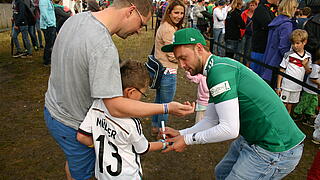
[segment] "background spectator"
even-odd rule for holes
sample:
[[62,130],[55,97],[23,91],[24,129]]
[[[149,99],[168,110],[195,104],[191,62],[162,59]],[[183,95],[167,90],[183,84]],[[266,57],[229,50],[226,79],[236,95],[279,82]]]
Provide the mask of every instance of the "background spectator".
[[305,7],[301,10],[300,11],[300,16],[301,17],[297,18],[297,28],[302,29],[304,29],[304,27],[311,14],[311,8],[307,7]]
[[52,50],[56,36],[56,20],[54,8],[53,4],[51,0],[40,0],[39,4],[40,12],[40,27],[42,30],[44,34],[45,40],[45,46],[43,60],[43,64],[46,65],[50,65],[51,63],[51,56]]
[[[168,6],[163,18],[162,22],[157,31],[155,41],[155,56],[162,64],[166,68],[160,83],[160,87],[156,90],[156,94],[155,103],[167,103],[172,101],[175,95],[176,89],[177,73],[178,65],[173,53],[165,53],[161,51],[161,47],[168,44],[172,44],[172,37],[176,31],[182,28],[184,15],[185,15],[185,6],[180,0],[176,0],[171,2]],[[159,129],[161,126],[161,121],[168,122],[168,114],[161,115],[154,115],[152,118],[152,129],[151,131],[153,135],[158,135]]]
[[[252,18],[253,24],[253,28],[252,43],[254,43],[254,46],[252,46],[251,58],[261,62],[263,61],[263,57],[265,50],[267,42],[269,28],[268,26],[271,21],[276,17],[278,0],[261,0],[261,1],[257,8],[256,8]],[[259,75],[261,75],[262,67],[259,65],[255,63],[251,63],[250,65],[251,69]]]
[[[243,37],[242,40],[241,45],[242,43],[242,48],[241,52],[247,57],[250,57],[251,52],[252,36],[253,31],[252,18],[254,12],[257,7],[257,1],[255,0],[250,0],[246,5],[246,10],[243,11],[245,12],[242,12],[241,16],[246,25],[246,29],[240,29],[241,35]],[[244,57],[243,62],[243,64],[249,67],[249,61],[248,63]]]
[[[213,35],[215,43],[218,43],[222,45],[224,40],[224,36],[225,20],[227,16],[227,12],[228,6],[227,8],[225,0],[219,0],[218,5],[213,11]],[[222,56],[223,56],[223,51],[221,47],[216,45],[215,45],[213,50],[211,51],[217,55]]]
[[[234,53],[236,52],[240,52],[240,44],[241,38],[240,29],[245,29],[245,24],[241,17],[241,9],[243,4],[243,0],[233,0],[231,4],[230,5],[231,9],[228,13],[226,20],[225,27],[225,36],[226,46],[230,49],[226,49],[226,56],[232,58],[234,58]],[[237,56],[236,60],[240,60],[238,56]]]
[[[266,49],[264,54],[263,61],[264,63],[274,67],[278,68],[281,61],[285,53],[289,51],[291,44],[289,39],[291,34],[295,27],[295,23],[292,19],[297,8],[298,4],[296,0],[282,0],[279,6],[279,15],[268,25],[269,29],[268,38]],[[271,81],[273,75],[276,76],[276,73],[273,74],[271,69],[264,68],[260,76],[265,80],[274,88],[276,81],[272,82]]]

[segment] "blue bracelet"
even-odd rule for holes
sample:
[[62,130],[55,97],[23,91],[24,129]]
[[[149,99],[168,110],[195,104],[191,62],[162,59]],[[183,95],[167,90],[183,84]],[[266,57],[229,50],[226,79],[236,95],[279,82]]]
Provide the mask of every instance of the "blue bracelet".
[[163,103],[164,109],[164,114],[168,114],[169,112],[168,108],[168,104],[166,102],[164,105]]

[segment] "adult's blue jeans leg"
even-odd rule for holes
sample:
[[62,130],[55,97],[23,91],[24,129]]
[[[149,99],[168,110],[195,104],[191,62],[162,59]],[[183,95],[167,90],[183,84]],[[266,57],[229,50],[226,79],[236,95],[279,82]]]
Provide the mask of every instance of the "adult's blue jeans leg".
[[28,30],[31,40],[32,44],[34,47],[38,47],[39,46],[36,38],[35,30],[35,26],[34,25],[32,26],[28,26]]
[[240,147],[238,153],[237,162],[233,164],[231,172],[227,176],[222,179],[229,180],[241,180],[256,179],[267,180],[274,179],[276,180],[281,179],[287,175],[294,170],[300,159],[302,154],[303,148],[302,144],[295,147],[290,150],[283,152],[271,152],[264,149],[254,144],[250,145],[248,143],[243,137],[240,137],[238,147]]
[[19,26],[19,28],[22,34],[22,38],[27,50],[28,55],[29,54],[32,54],[32,50],[28,34],[28,26]]
[[[161,88],[157,89],[155,102],[158,103],[162,104],[163,103],[168,103],[172,101],[174,97],[176,89],[177,74],[164,74],[162,77],[160,87]],[[166,123],[168,120],[168,114],[159,114],[161,115],[156,115],[152,117],[152,126],[155,127],[161,127],[161,121],[165,121]]]
[[239,137],[239,138],[232,142],[229,149],[227,153],[223,158],[218,164],[215,168],[215,176],[217,180],[224,180],[230,173],[239,156],[239,154],[241,147],[241,141],[243,140],[242,137]]
[[18,40],[18,35],[20,32],[20,30],[18,29],[13,28],[12,39],[13,37],[13,42],[16,48],[17,53],[18,52],[21,52],[21,48]]
[[35,28],[36,30],[38,39],[37,39],[39,47],[43,47],[42,40],[42,32],[40,28],[40,19],[37,19],[36,22]]
[[219,47],[216,43],[220,42],[219,41],[219,36],[222,32],[222,29],[218,28],[213,28],[213,33],[215,45],[214,44],[214,49],[213,53],[217,55],[219,55],[219,49],[218,51]]
[[54,27],[48,27],[47,29],[43,29],[44,34],[45,38],[45,44],[43,60],[43,64],[48,65],[46,64],[51,64],[51,56],[52,50],[56,36],[56,28]]
[[[246,57],[250,57],[251,53],[251,46],[252,36],[245,35],[243,39],[244,39],[244,54]],[[244,58],[243,60],[243,64],[246,65],[248,63],[246,59]]]

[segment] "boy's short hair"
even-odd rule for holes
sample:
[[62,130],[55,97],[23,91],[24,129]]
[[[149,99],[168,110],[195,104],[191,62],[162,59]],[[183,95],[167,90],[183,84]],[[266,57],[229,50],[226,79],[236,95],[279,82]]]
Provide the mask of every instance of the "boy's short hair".
[[308,39],[308,35],[307,31],[301,29],[297,29],[295,30],[291,33],[290,40],[292,43],[297,42],[303,42],[307,40]]
[[149,84],[150,80],[149,74],[146,68],[142,62],[135,61],[131,60],[126,60],[128,61],[122,61],[120,66],[121,77],[122,83],[122,87],[123,91],[124,89],[132,87],[140,89],[146,88]]
[[310,7],[304,7],[301,11],[302,15],[306,16],[310,16],[312,11]]

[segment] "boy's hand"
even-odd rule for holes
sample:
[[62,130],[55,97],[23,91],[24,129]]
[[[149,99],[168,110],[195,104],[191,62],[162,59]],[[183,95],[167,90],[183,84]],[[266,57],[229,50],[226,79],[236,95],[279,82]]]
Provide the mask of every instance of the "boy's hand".
[[278,96],[280,96],[282,91],[281,91],[280,87],[279,89],[276,89],[276,92]]
[[160,134],[166,134],[166,136],[169,136],[167,137],[172,138],[180,135],[180,132],[179,131],[169,127],[165,127],[165,131],[163,132],[164,131],[160,131]]
[[302,64],[304,67],[308,65],[309,59],[310,58],[305,58],[302,62]]
[[184,116],[190,114],[194,112],[195,105],[194,101],[193,103],[187,102],[186,102],[183,104],[176,102],[172,102],[168,103],[168,105],[169,113],[177,116]]
[[172,142],[173,144],[168,146],[165,150],[161,151],[164,152],[171,152],[169,151],[183,152],[184,150],[187,146],[184,140],[184,136],[178,135],[180,136],[174,137],[176,138],[167,139],[166,142]]

